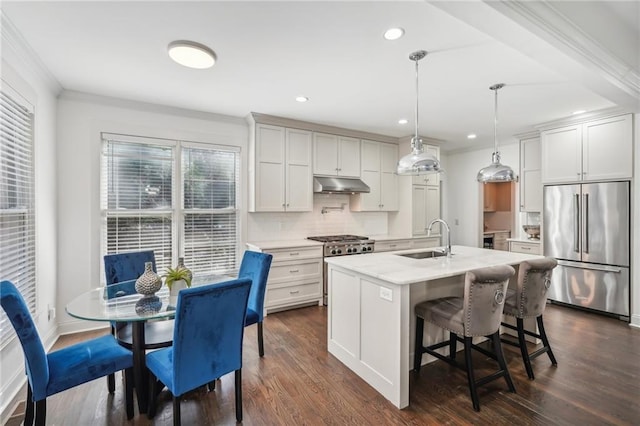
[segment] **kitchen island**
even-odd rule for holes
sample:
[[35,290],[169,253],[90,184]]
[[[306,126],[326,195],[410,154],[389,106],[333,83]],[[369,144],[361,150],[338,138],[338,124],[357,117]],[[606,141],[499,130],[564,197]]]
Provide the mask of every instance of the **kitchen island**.
[[[463,295],[464,275],[467,271],[479,268],[507,264],[516,267],[522,261],[540,258],[541,256],[453,245],[451,258],[443,257],[417,259],[401,255],[429,251],[423,249],[326,258],[328,269],[329,298],[328,303],[328,351],[337,358],[400,409],[409,405],[409,375],[413,357],[413,335],[415,331],[414,305],[423,301],[452,295],[459,296]],[[425,326],[424,345],[445,341],[444,331],[435,327]],[[516,274],[509,286],[515,284]]]

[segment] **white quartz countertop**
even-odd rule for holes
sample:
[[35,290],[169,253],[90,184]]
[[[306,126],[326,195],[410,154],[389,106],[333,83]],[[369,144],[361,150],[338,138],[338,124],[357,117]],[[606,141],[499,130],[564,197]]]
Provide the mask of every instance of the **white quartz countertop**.
[[296,240],[265,241],[259,241],[247,242],[247,246],[250,248],[256,248],[260,250],[276,249],[283,248],[293,248],[297,247],[318,246],[322,246],[323,243],[311,240],[305,239],[298,239]]
[[437,258],[415,259],[401,256],[397,254],[427,251],[427,249],[418,249],[377,253],[354,256],[341,256],[324,258],[328,264],[347,269],[363,275],[369,276],[398,285],[403,285],[459,275],[471,270],[479,268],[507,264],[515,265],[527,260],[542,258],[543,256],[462,246],[452,246],[452,258],[442,257]]

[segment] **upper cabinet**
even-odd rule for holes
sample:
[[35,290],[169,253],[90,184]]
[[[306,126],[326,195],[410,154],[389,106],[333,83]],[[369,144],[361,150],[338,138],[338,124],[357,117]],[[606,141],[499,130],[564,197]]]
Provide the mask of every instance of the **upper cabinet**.
[[520,211],[525,212],[542,212],[542,198],[543,188],[541,178],[541,149],[539,137],[520,140]]
[[331,176],[360,177],[360,140],[355,138],[334,135],[321,133],[313,133],[313,174]]
[[351,209],[354,211],[398,211],[398,178],[396,171],[398,156],[398,149],[397,145],[364,140],[361,140],[361,157],[362,161],[361,172],[361,179],[371,188],[369,193],[356,194],[352,196]]
[[256,124],[250,144],[249,212],[292,212],[313,211],[312,171],[311,167],[312,141],[312,132],[308,131],[263,124]]
[[570,126],[548,130],[541,132],[542,169],[542,183],[556,183],[621,179],[632,178],[633,137],[632,132],[632,114],[628,114]]

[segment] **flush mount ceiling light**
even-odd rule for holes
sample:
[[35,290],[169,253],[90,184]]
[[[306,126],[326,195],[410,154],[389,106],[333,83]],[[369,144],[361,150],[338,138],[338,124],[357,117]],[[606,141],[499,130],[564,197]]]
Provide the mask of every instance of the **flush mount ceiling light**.
[[477,135],[472,133],[473,134],[468,134],[467,137],[469,139],[474,139],[478,136]]
[[500,154],[498,150],[497,125],[498,121],[498,90],[505,86],[505,84],[500,83],[490,86],[489,89],[494,91],[494,151],[492,157],[492,164],[480,170],[477,175],[477,181],[482,183],[497,182],[507,182],[516,181],[517,177],[512,169],[508,166],[500,163]]
[[411,146],[412,152],[402,157],[399,161],[397,167],[397,175],[417,175],[422,174],[437,173],[441,172],[439,160],[424,151],[424,147],[422,141],[419,136],[418,119],[419,88],[418,67],[418,62],[426,56],[428,52],[423,50],[412,53],[408,58],[415,62],[416,80],[416,94],[415,117],[415,135],[411,140]]
[[211,49],[204,45],[191,41],[180,40],[172,42],[168,45],[168,54],[177,63],[184,66],[197,69],[204,69],[212,67],[216,60],[216,55]]
[[387,40],[396,40],[400,38],[404,35],[404,30],[401,28],[391,28],[387,30],[386,30],[384,34],[384,38]]
[[408,120],[406,119],[401,119],[397,121],[399,122],[398,123],[402,125],[408,124]]
[[572,114],[572,115],[576,115],[581,114],[586,112],[586,110],[575,110],[577,111],[573,111]]
[[298,102],[303,103],[308,101],[309,99],[308,97],[302,96],[298,96],[294,99]]

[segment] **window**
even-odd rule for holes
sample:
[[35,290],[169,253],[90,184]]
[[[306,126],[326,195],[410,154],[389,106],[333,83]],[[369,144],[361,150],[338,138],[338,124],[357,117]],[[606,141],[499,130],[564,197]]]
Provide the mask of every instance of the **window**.
[[[1,279],[12,281],[20,291],[31,313],[35,315],[36,305],[35,255],[35,210],[34,191],[33,108],[5,84],[0,94],[0,273]],[[3,310],[0,316],[0,343],[5,343],[14,333]]]
[[239,150],[233,147],[198,144],[186,142],[108,134],[103,134],[103,189],[102,198],[104,218],[103,227],[103,254],[146,249],[154,250],[158,272],[177,263],[178,253],[185,258],[185,264],[197,275],[228,271],[237,268],[239,220],[236,197],[239,178]]

